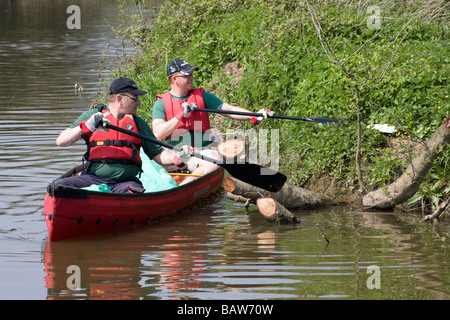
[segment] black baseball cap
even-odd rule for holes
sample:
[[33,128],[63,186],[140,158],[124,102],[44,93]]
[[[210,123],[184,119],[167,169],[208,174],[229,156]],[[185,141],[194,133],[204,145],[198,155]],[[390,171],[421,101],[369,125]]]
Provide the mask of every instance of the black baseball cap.
[[141,90],[139,90],[137,86],[133,80],[128,78],[121,77],[113,81],[109,88],[109,94],[126,93],[131,93],[138,96],[144,95],[148,92],[147,91]]
[[184,75],[189,75],[194,71],[200,69],[197,67],[195,67],[191,65],[186,61],[181,59],[176,59],[172,61],[171,61],[167,68],[167,76],[168,76],[177,72],[179,72]]

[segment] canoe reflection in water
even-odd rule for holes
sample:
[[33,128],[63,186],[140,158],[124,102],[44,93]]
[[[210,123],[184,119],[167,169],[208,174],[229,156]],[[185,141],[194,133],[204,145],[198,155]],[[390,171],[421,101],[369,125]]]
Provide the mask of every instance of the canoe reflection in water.
[[[197,214],[193,212],[179,216],[176,220],[158,225],[152,225],[147,228],[133,229],[129,232],[123,231],[112,237],[108,234],[99,235],[85,239],[78,239],[45,243],[43,257],[45,268],[45,286],[47,290],[47,299],[70,299],[111,300],[116,299],[131,300],[169,298],[176,296],[181,297],[185,291],[187,295],[205,286],[205,282],[200,279],[203,273],[207,272],[206,265],[208,250],[203,244],[208,242],[209,232],[205,227],[211,220],[210,214]],[[69,270],[71,266],[79,269],[75,272]]]

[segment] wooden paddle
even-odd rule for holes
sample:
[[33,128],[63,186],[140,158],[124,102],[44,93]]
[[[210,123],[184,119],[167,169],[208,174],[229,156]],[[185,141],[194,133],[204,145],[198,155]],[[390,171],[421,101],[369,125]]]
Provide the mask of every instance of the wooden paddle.
[[[216,164],[222,167],[232,176],[247,183],[266,190],[268,191],[275,192],[279,191],[285,183],[287,179],[285,175],[270,168],[268,168],[255,164],[246,162],[242,163],[225,163],[222,161],[207,157],[194,152],[193,156]],[[176,151],[181,151],[182,149],[150,137],[137,133],[109,124],[107,127],[114,130],[151,142]]]
[[[340,125],[340,121],[331,119],[318,118],[304,117],[289,116],[281,115],[273,114],[275,115],[270,116],[270,118],[286,119],[291,120],[296,120],[312,122],[324,124],[334,123],[338,125]],[[196,111],[214,113],[225,114],[229,114],[249,116],[262,116],[262,114],[260,113],[245,112],[237,111],[221,110],[207,109],[203,108],[193,107],[193,110]]]

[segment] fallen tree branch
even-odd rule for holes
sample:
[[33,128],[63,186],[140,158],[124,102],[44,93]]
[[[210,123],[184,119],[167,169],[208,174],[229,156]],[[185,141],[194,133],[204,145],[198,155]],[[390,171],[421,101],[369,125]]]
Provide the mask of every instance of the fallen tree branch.
[[252,203],[256,203],[256,200],[261,197],[271,197],[288,209],[296,209],[317,208],[324,205],[325,201],[320,196],[313,192],[293,185],[285,184],[279,192],[270,192],[256,187],[231,177],[225,177],[223,180],[223,186],[226,191],[232,194],[240,196],[246,199],[250,199]]
[[372,208],[385,209],[392,208],[404,202],[413,196],[417,192],[424,177],[432,166],[434,161],[437,157],[442,147],[447,147],[450,142],[450,124],[448,116],[447,119],[438,129],[426,142],[419,152],[418,156],[413,159],[404,173],[394,182],[388,186],[369,193],[363,197],[363,206]]

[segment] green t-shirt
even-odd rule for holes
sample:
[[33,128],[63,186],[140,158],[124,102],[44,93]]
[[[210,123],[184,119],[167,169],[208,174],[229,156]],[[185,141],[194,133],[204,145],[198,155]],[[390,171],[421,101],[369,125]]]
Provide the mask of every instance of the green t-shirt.
[[[130,164],[114,164],[100,163],[87,161],[86,166],[90,172],[100,177],[113,179],[121,181],[129,180],[139,174],[140,170],[138,166]],[[158,155],[164,150],[162,146],[152,143],[148,141],[142,140],[142,147],[147,156],[151,159]],[[156,139],[151,129],[145,120],[139,117],[135,117],[137,123],[139,127],[139,133],[154,139]],[[98,111],[95,107],[82,113],[78,119],[71,125],[71,128],[79,126],[80,122],[87,120],[87,119]]]
[[[210,138],[209,132],[202,133],[200,132],[187,132],[173,138],[167,138],[165,142],[170,144],[179,146],[186,145],[190,145],[196,147],[200,145],[203,147],[207,147],[211,143]],[[213,94],[203,90],[203,97],[205,105],[205,108],[210,109],[218,110],[223,106],[223,101]],[[155,103],[153,107],[153,119],[160,119],[167,120],[166,115],[164,104],[162,99],[158,98]],[[179,97],[172,95],[173,98],[179,100],[184,101],[190,97],[190,92],[187,96]]]

